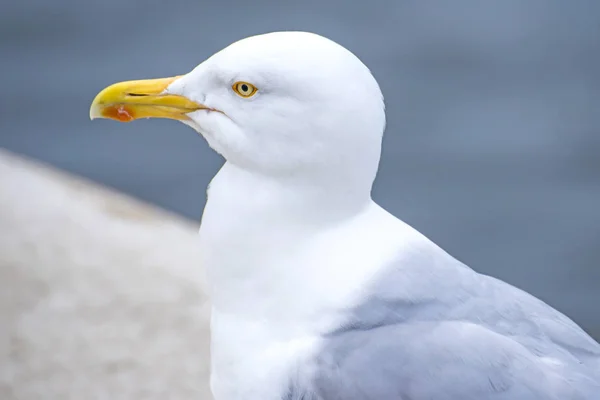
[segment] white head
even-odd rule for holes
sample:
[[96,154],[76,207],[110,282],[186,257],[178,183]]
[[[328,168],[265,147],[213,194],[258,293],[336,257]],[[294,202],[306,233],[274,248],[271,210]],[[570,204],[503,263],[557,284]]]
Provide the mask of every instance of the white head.
[[361,190],[369,194],[378,166],[385,121],[384,105],[380,88],[368,69],[355,55],[332,41],[314,34],[302,32],[277,32],[246,38],[233,44],[212,56],[186,75],[167,79],[119,83],[106,89],[93,101],[91,117],[107,117],[126,121],[143,117],[163,117],[181,120],[204,136],[211,147],[231,163],[251,172],[279,179],[318,181],[326,185],[348,186],[348,190]]

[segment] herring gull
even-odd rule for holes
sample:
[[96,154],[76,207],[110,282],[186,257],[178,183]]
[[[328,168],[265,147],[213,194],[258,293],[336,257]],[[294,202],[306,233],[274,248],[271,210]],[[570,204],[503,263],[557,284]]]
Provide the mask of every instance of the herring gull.
[[152,117],[176,119],[197,130],[226,161],[212,181],[202,219],[199,240],[212,303],[211,332],[211,389],[216,400],[589,400],[600,399],[600,345],[569,318],[528,293],[465,266],[420,233],[380,207],[371,198],[372,185],[378,169],[385,119],[383,96],[369,69],[351,52],[331,40],[306,32],[276,32],[243,39],[216,53],[187,74],[170,78],[123,82],[107,87],[94,99],[89,115],[125,121]]

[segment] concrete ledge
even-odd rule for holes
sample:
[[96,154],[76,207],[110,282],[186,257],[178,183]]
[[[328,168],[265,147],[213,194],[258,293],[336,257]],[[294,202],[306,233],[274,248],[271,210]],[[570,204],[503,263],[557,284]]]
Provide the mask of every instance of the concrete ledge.
[[0,150],[0,398],[4,400],[55,399],[209,399],[208,379],[209,363],[209,307],[204,291],[204,281],[198,258],[197,225],[91,183],[67,175]]

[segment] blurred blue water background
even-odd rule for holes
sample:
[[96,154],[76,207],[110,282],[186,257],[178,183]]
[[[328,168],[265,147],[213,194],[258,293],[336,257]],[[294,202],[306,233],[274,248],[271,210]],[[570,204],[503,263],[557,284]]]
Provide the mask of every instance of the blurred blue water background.
[[592,0],[421,1],[388,0],[360,2],[338,0],[290,2],[275,1],[121,0],[86,2],[78,0],[27,0],[0,4],[0,67],[3,75],[0,96],[0,146],[51,163],[199,221],[203,207],[206,186],[222,162],[192,130],[173,121],[155,120],[121,124],[110,121],[88,121],[88,107],[95,94],[106,85],[120,80],[168,76],[186,72],[216,51],[245,36],[276,30],[309,30],[328,36],[352,50],[372,69],[386,97],[388,121],[382,164],[374,195],[377,201],[476,270],[496,276],[537,295],[600,336],[600,42],[600,2]]

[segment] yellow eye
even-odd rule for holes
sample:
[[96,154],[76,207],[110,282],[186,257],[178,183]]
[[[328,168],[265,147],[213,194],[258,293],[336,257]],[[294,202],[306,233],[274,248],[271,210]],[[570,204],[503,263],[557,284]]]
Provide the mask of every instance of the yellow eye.
[[244,98],[248,98],[254,95],[258,90],[255,86],[247,82],[242,81],[238,81],[232,85],[232,89],[239,95]]

